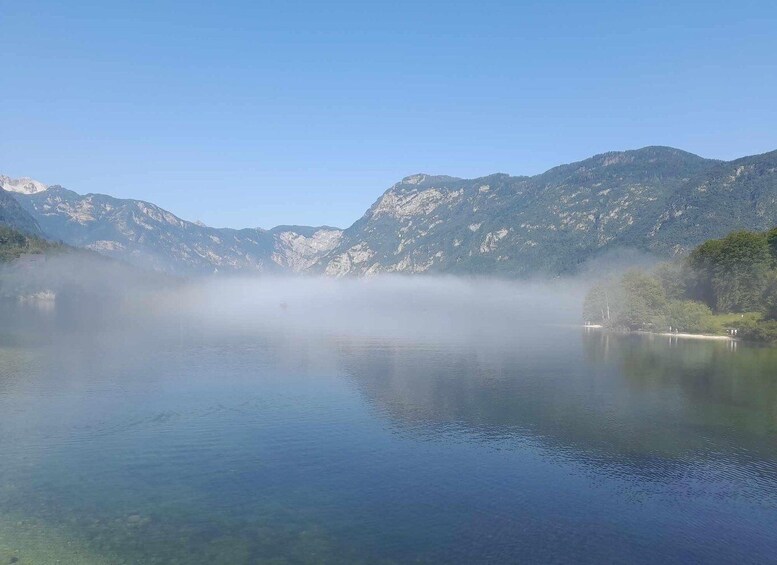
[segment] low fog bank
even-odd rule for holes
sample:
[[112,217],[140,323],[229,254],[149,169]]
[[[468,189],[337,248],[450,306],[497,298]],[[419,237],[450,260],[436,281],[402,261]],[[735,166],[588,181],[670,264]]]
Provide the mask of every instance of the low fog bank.
[[604,252],[581,266],[577,275],[563,277],[522,280],[472,276],[384,274],[365,278],[334,278],[306,276],[214,277],[193,280],[171,292],[158,295],[152,308],[156,313],[178,319],[189,328],[193,325],[222,332],[281,331],[333,335],[351,338],[378,339],[399,339],[420,342],[455,341],[459,342],[508,341],[518,335],[536,332],[541,327],[582,324],[582,302],[589,289],[603,279],[625,272],[635,267],[653,265],[659,260],[655,256],[635,249],[617,249]]
[[20,330],[38,340],[78,333],[91,333],[111,328],[129,327],[134,321],[140,322],[144,304],[157,293],[173,291],[182,281],[163,274],[138,269],[122,262],[110,259],[93,252],[69,249],[61,252],[23,256],[9,263],[0,263],[0,331],[7,333]]
[[173,286],[181,280],[159,272],[142,270],[125,263],[102,256],[96,253],[82,250],[70,250],[69,252],[26,255],[7,264],[0,264],[0,298],[7,300],[27,300],[34,302],[35,295],[50,293],[60,301],[81,298],[87,303],[97,304],[105,299],[107,307],[121,301]]
[[590,272],[578,277],[528,281],[506,280],[478,277],[385,275],[359,279],[340,279],[304,276],[214,276],[184,280],[145,271],[89,253],[74,253],[13,263],[0,269],[0,296],[15,307],[0,309],[0,317],[22,319],[34,314],[57,322],[49,325],[53,333],[92,332],[113,329],[151,335],[223,335],[282,332],[369,339],[396,339],[426,342],[453,341],[494,341],[537,330],[539,326],[580,325],[583,297],[597,277]]
[[572,281],[524,282],[448,277],[379,276],[365,279],[335,279],[319,277],[275,277],[212,279],[194,281],[172,292],[163,293],[154,298],[153,310],[162,317],[177,318],[188,326],[195,325],[217,331],[236,332],[277,330],[353,337],[441,341],[451,339],[489,339],[530,329],[539,325],[579,323],[584,286]]

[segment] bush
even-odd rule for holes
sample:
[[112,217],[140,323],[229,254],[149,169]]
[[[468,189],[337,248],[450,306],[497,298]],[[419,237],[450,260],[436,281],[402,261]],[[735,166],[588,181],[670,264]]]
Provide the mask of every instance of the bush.
[[706,305],[700,302],[685,300],[677,300],[670,303],[667,308],[666,324],[681,332],[698,333],[719,333],[722,329],[721,324],[716,321],[710,308]]
[[738,336],[747,340],[768,343],[777,343],[777,321],[773,320],[761,321],[756,321],[752,319],[746,319],[735,324],[738,330]]

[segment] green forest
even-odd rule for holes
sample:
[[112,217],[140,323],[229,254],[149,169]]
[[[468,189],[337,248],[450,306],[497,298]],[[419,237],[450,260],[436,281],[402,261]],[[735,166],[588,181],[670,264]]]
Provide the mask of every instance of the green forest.
[[645,270],[631,270],[618,279],[605,281],[593,287],[585,299],[583,316],[586,322],[626,331],[681,332],[725,335],[735,332],[738,337],[756,341],[777,343],[777,227],[767,232],[736,231],[721,239],[707,241],[696,248],[686,257]]
[[37,236],[26,234],[4,225],[0,225],[0,263],[11,261],[23,255],[32,254],[38,254],[53,250],[59,250],[64,246],[51,242]]

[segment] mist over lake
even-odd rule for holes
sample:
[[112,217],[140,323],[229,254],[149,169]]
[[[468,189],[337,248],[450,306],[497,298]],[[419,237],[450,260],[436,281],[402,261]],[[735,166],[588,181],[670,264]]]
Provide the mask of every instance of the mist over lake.
[[74,295],[49,306],[3,303],[0,357],[0,560],[16,557],[19,563],[276,563],[669,562],[768,562],[777,546],[777,349],[735,343],[620,334],[579,327],[583,284],[562,280],[528,283],[480,279],[389,277],[363,280],[300,278],[215,278],[141,290],[114,301]]

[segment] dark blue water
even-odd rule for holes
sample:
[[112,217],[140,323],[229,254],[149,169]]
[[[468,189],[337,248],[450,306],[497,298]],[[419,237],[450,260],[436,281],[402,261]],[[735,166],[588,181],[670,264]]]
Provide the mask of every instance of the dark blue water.
[[75,331],[47,333],[11,324],[0,336],[0,562],[39,563],[436,563],[615,562],[642,563],[761,563],[777,561],[777,350],[722,343],[608,335],[574,328],[547,327],[478,343],[372,340],[278,332],[220,335],[187,327],[171,333],[115,328],[102,332]]

